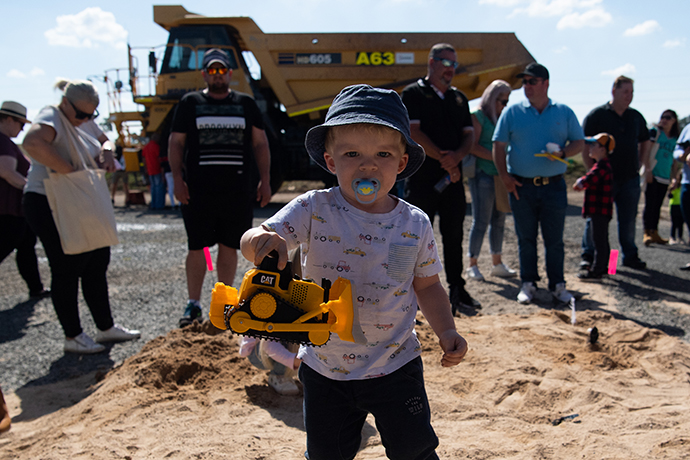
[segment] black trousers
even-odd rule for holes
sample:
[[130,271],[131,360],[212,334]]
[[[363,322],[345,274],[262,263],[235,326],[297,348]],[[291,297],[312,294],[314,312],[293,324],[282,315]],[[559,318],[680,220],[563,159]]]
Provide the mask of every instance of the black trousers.
[[677,238],[679,239],[683,237],[683,227],[685,223],[683,217],[681,207],[680,205],[670,205],[671,228],[670,235],[673,238]]
[[16,263],[19,273],[26,283],[30,293],[37,293],[43,291],[43,285],[40,276],[35,248],[37,237],[29,227],[24,217],[9,215],[0,215],[0,262],[4,261],[4,259],[16,249]]
[[465,192],[463,182],[452,183],[441,193],[436,192],[433,187],[422,184],[407,182],[405,194],[405,200],[423,210],[428,216],[432,224],[437,213],[439,217],[439,229],[441,234],[443,246],[443,262],[448,284],[462,287],[466,284],[463,278],[463,262],[464,254],[462,249],[463,233],[463,226],[466,210],[466,203]]
[[665,198],[668,187],[668,184],[662,184],[653,179],[653,182],[648,184],[647,185],[645,193],[645,205],[643,213],[643,224],[645,230],[658,230],[658,223],[660,218],[661,208]]
[[592,235],[595,248],[594,259],[594,263],[592,266],[591,271],[596,274],[607,274],[610,251],[608,229],[611,216],[595,215],[589,217],[591,217]]
[[82,293],[98,329],[106,330],[113,326],[108,294],[107,273],[110,257],[110,248],[107,247],[76,255],[68,255],[63,252],[58,232],[51,213],[46,196],[29,192],[24,195],[23,203],[24,211],[28,224],[41,241],[49,261],[51,272],[51,292],[53,305],[66,337],[73,338],[82,332],[78,308],[78,297],[79,281],[81,280]]

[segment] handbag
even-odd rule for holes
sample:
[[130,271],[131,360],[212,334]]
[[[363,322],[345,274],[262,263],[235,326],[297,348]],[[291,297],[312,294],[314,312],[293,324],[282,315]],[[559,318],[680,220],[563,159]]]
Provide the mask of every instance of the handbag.
[[462,174],[464,178],[474,178],[476,173],[476,158],[473,154],[469,154],[463,158],[462,163]]
[[85,142],[62,112],[58,109],[65,130],[70,150],[69,155],[72,165],[78,170],[67,174],[48,172],[49,178],[44,180],[46,194],[53,218],[59,234],[62,248],[65,254],[79,254],[114,245],[119,244],[114,213],[103,169],[99,169],[95,161],[89,153]]

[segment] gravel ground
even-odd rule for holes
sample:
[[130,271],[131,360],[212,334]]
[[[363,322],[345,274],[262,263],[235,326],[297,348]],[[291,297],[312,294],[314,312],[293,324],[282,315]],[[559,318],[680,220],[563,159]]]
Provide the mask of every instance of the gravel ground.
[[[19,276],[12,255],[0,265],[2,288],[0,295],[0,385],[5,392],[15,391],[25,386],[40,385],[73,378],[92,371],[105,372],[139,351],[145,343],[176,328],[187,298],[184,268],[186,237],[180,213],[175,211],[150,212],[143,205],[129,208],[116,207],[116,216],[121,243],[112,249],[109,273],[110,298],[115,321],[127,327],[142,330],[141,340],[109,346],[107,353],[85,356],[62,353],[64,337],[50,300],[27,301],[26,287]],[[640,257],[648,263],[648,270],[638,271],[622,268],[601,285],[589,285],[578,282],[576,278],[580,243],[584,222],[580,215],[581,195],[572,193],[566,223],[566,278],[569,288],[578,298],[577,309],[603,309],[618,318],[631,320],[690,342],[690,273],[677,269],[690,261],[690,249],[687,245],[642,247],[640,222],[637,236],[640,243]],[[487,315],[512,313],[527,314],[546,308],[567,308],[553,303],[548,292],[540,288],[533,304],[522,307],[515,300],[519,287],[518,279],[506,280],[487,277],[487,282],[468,282],[467,290],[484,304],[480,314]],[[514,268],[518,267],[512,217],[508,216],[503,260]],[[256,210],[255,225],[275,212],[289,196],[279,194],[267,208]],[[84,301],[80,298],[81,325],[88,334],[95,335],[95,326]],[[47,260],[39,243],[37,250],[43,281],[49,283],[50,277]],[[486,276],[489,271],[488,242],[485,241],[479,266]],[[216,276],[206,276],[203,303],[207,306]],[[665,204],[659,234],[669,235],[668,211]],[[241,257],[235,285],[251,265]],[[611,224],[611,248],[617,248],[616,226]],[[468,216],[465,221],[465,245],[472,218]]]

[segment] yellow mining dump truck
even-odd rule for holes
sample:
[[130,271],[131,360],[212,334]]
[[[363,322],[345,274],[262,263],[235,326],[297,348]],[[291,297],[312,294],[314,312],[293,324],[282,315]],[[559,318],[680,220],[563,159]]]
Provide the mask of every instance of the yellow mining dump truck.
[[[399,91],[426,74],[429,48],[436,43],[447,42],[456,47],[459,64],[453,83],[471,99],[479,97],[493,79],[504,79],[517,88],[520,81],[514,76],[535,60],[513,33],[307,33],[265,34],[250,17],[208,17],[188,12],[182,5],[169,6],[154,6],[154,21],[169,32],[168,44],[157,48],[129,48],[129,69],[113,69],[105,73],[110,97],[110,121],[114,123],[120,135],[120,146],[127,147],[132,141],[126,128],[128,122],[137,121],[142,124],[144,137],[159,131],[165,139],[175,103],[187,92],[206,87],[199,71],[204,51],[213,47],[227,51],[233,64],[231,88],[252,95],[263,112],[272,152],[274,187],[283,180],[319,178],[320,169],[309,162],[303,143],[306,130],[322,121],[333,98],[347,85],[363,83]],[[141,111],[125,112],[121,110],[120,96],[130,90]],[[147,51],[148,69],[142,74],[136,52]],[[129,71],[129,90],[119,77]]]

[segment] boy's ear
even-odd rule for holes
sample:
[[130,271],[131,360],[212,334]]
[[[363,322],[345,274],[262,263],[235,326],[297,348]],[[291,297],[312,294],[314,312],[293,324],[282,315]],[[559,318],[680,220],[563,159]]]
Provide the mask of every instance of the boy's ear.
[[406,168],[409,158],[409,154],[405,153],[404,153],[400,160],[398,169],[397,173],[399,174]]
[[326,164],[326,165],[330,172],[331,172],[336,175],[336,170],[334,161],[333,157],[326,152],[324,152],[324,157]]

